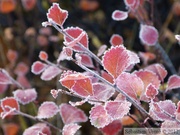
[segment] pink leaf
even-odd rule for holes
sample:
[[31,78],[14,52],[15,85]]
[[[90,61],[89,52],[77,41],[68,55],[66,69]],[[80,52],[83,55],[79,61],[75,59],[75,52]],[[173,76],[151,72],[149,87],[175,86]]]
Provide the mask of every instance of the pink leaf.
[[[88,36],[86,32],[78,27],[69,27],[64,30],[67,34],[73,38],[74,39],[72,39],[65,35],[64,37],[65,43],[70,43],[74,40],[76,40],[79,42],[78,43],[83,44],[81,45],[88,49],[88,42],[89,44],[88,40]],[[84,49],[80,47],[77,43],[77,42],[76,42],[75,46],[74,44],[72,48],[76,51],[84,51]],[[80,36],[83,32],[84,33],[82,37]]]
[[48,9],[47,17],[49,22],[53,21],[53,22],[62,27],[62,26],[67,18],[68,16],[68,12],[65,10],[63,10],[60,8],[58,3],[53,3],[53,4],[49,10]]
[[173,89],[179,88],[180,86],[180,76],[174,75],[173,75],[169,77],[167,84],[168,85],[166,91]]
[[113,84],[114,82],[114,80],[112,76],[106,72],[102,70],[101,72],[101,76],[108,81]]
[[77,123],[81,122],[85,122],[87,121],[87,117],[83,111],[77,108],[65,103],[64,103],[59,106],[60,110],[60,114],[62,119],[64,123],[64,124]]
[[13,82],[12,83],[11,78],[6,70],[2,69],[0,69],[0,84],[12,84]]
[[167,120],[172,120],[172,117],[175,117],[176,107],[174,103],[170,100],[166,100],[162,101],[156,102],[150,104],[150,109],[152,117],[156,120],[162,121]]
[[61,77],[60,81],[62,85],[74,92],[75,92],[80,95],[85,97],[91,95],[92,97],[93,93],[93,90],[91,80],[86,76],[80,73],[71,73],[73,74],[66,75],[63,77]]
[[44,61],[48,60],[48,54],[44,51],[40,51],[39,56],[40,59]]
[[126,116],[128,112],[129,113],[130,108],[131,104],[130,102],[124,101],[108,101],[107,103],[106,101],[105,108],[107,112],[111,117],[114,121],[115,120],[120,119],[124,117],[125,114]]
[[162,65],[158,64],[154,64],[150,65],[144,69],[149,70],[155,73],[156,73],[157,77],[158,75],[159,81],[160,79],[162,83],[163,82],[165,77],[166,77],[167,73],[167,71]]
[[113,34],[110,39],[110,43],[112,46],[116,46],[121,45],[123,44],[123,40],[122,36],[121,36],[117,34]]
[[102,128],[106,126],[107,125],[112,121],[110,116],[108,115],[106,110],[105,110],[104,106],[100,105],[95,105],[97,106],[92,107],[90,112],[90,116],[89,116],[91,124],[96,127],[98,128]]
[[168,135],[174,134],[178,134],[179,132],[180,124],[178,122],[170,120],[166,120],[162,123],[161,128],[161,133],[166,135],[170,134]]
[[135,99],[137,99],[137,96],[140,96],[144,90],[144,85],[142,80],[137,76],[133,74],[127,73],[123,72],[125,73],[122,73],[116,80],[116,84],[118,88],[122,90],[130,96]]
[[138,54],[140,58],[141,58],[144,65],[147,65],[149,61],[151,61],[155,59],[156,57],[156,55],[152,53],[148,52],[139,52]]
[[53,66],[49,66],[49,67],[45,69],[41,76],[41,79],[47,81],[48,81],[54,78],[59,74],[61,73],[61,70],[57,67]]
[[8,87],[8,85],[6,84],[1,84],[0,82],[0,94],[4,93],[7,89]]
[[103,135],[117,135],[120,130],[122,130],[122,125],[120,121],[121,120],[115,120],[103,128],[100,128],[101,132],[102,130]]
[[91,57],[85,54],[79,54],[81,58],[81,64],[82,64],[88,67],[93,68],[94,68],[94,67]]
[[101,45],[99,49],[98,50],[97,56],[100,57],[102,54],[103,56],[103,54],[105,51],[107,47],[106,45]]
[[148,98],[153,99],[154,99],[157,94],[158,94],[158,90],[151,84],[149,84],[146,89],[145,94]]
[[62,134],[65,135],[75,135],[75,134],[77,131],[77,129],[78,131],[81,126],[77,125],[78,124],[70,123],[72,124],[68,124],[63,127]]
[[158,40],[158,35],[159,37],[158,32],[155,28],[156,27],[145,25],[141,25],[141,27],[140,31],[139,36],[143,44],[145,44],[151,46],[156,44]]
[[140,0],[124,0],[125,3],[127,7],[128,7],[132,10],[136,10],[140,4]]
[[26,76],[22,75],[23,76],[18,76],[16,79],[16,81],[20,83],[24,88],[30,88],[31,86],[30,82],[29,81]]
[[47,65],[39,61],[35,61],[37,62],[34,62],[31,68],[31,72],[37,75],[41,73],[46,69]]
[[58,59],[57,60],[58,64],[60,61],[67,60],[72,60],[73,51],[72,48],[68,47],[63,47],[63,49],[59,55]]
[[58,95],[59,91],[54,89],[53,88],[50,92],[54,99],[55,98],[56,99]]
[[136,0],[124,0],[124,1],[127,7],[128,6],[133,6],[135,4]]
[[19,89],[13,92],[13,94],[15,98],[16,100],[17,98],[17,102],[18,101],[22,104],[24,105],[29,103],[33,101],[37,98],[37,93],[35,89],[33,88],[29,89],[21,90]]
[[3,120],[6,116],[14,115],[17,114],[13,111],[17,110],[18,112],[20,108],[19,109],[19,105],[17,101],[14,97],[5,97],[7,98],[3,98],[0,103],[1,103],[0,106],[2,109],[1,116]]
[[125,20],[128,16],[128,12],[121,11],[119,10],[115,10],[112,14],[112,19],[116,21],[120,21]]
[[114,94],[115,90],[111,87],[108,86],[108,85],[101,83],[94,83],[93,86],[94,95],[91,97],[89,98],[93,100],[106,101]]
[[57,105],[53,102],[49,101],[45,101],[47,102],[43,102],[39,108],[38,111],[37,118],[43,119],[46,118],[50,118],[57,114],[59,110]]
[[115,46],[117,47],[113,47],[107,51],[106,52],[103,57],[102,62],[105,69],[115,78],[117,78],[129,65],[130,60],[129,58],[128,51],[122,46]]
[[137,54],[131,51],[128,51],[128,52],[130,59],[130,63],[134,65],[135,64],[136,64],[140,62],[140,60]]
[[19,63],[18,64],[15,69],[14,73],[17,75],[26,75],[29,70],[29,68],[25,63],[21,62]]
[[26,129],[23,133],[23,135],[51,135],[51,132],[49,127],[44,123],[38,123]]

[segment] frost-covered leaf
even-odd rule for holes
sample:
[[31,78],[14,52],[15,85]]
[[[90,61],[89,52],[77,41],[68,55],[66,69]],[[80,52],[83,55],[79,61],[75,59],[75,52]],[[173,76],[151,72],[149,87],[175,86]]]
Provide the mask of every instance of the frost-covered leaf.
[[53,102],[49,101],[46,101],[45,103],[44,101],[38,109],[37,119],[38,118],[42,119],[46,118],[50,118],[57,114],[59,110],[57,105]]
[[[77,43],[77,42],[81,44],[86,48],[88,49],[88,42],[89,44],[88,40],[88,36],[86,32],[80,28],[78,27],[69,27],[64,30],[68,35],[72,37],[73,38],[69,38],[66,34],[64,37],[65,43],[67,46],[69,42],[70,44],[73,40],[77,40],[75,45],[72,46],[72,48],[76,51],[84,51],[84,49],[80,47]],[[82,37],[80,39],[80,35],[83,33],[84,33]]]
[[43,72],[41,76],[41,79],[47,81],[48,81],[54,78],[59,74],[62,72],[58,67],[54,66],[50,66],[46,68]]
[[19,89],[13,92],[13,94],[15,98],[16,100],[17,98],[17,101],[24,105],[29,103],[33,101],[37,98],[37,93],[35,89],[33,88],[29,89],[27,89],[23,90]]
[[53,88],[50,92],[54,99],[55,98],[56,99],[58,95],[59,91],[54,89]]
[[12,82],[8,72],[6,70],[2,69],[0,69],[0,84],[10,84],[14,83]]
[[103,54],[105,51],[107,47],[107,45],[101,45],[99,49],[98,50],[97,56],[100,57],[102,54],[103,56]]
[[104,135],[117,135],[120,130],[122,130],[122,125],[120,121],[121,120],[115,120],[103,128],[100,128],[100,129],[103,134]]
[[142,43],[150,46],[155,45],[157,43],[159,34],[158,33],[158,32],[155,27],[147,25],[141,25],[139,36],[140,40],[141,38]]
[[146,89],[145,94],[148,98],[153,99],[154,99],[157,94],[158,94],[158,90],[151,84],[149,84]]
[[128,7],[132,10],[136,10],[140,4],[140,0],[124,0],[126,6]]
[[92,97],[93,93],[93,90],[91,80],[86,76],[80,73],[71,73],[73,74],[65,75],[66,76],[62,75],[63,76],[65,77],[61,77],[60,81],[62,85],[74,92],[75,92],[80,95],[85,97],[91,95]]
[[162,121],[167,120],[172,120],[172,117],[175,117],[176,108],[175,103],[174,103],[170,100],[163,100],[165,101],[153,102],[155,103],[150,103],[150,109],[152,117],[156,120]]
[[156,63],[158,64],[153,64],[148,66],[148,67],[145,68],[145,70],[149,70],[155,73],[156,73],[157,77],[158,75],[159,81],[160,79],[162,83],[163,82],[165,77],[166,77],[167,74],[167,70],[163,67],[163,65]]
[[103,70],[101,72],[101,76],[108,81],[113,84],[114,82],[114,80],[112,76]]
[[91,57],[86,54],[79,54],[79,55],[81,58],[81,64],[90,68],[94,68],[94,67]]
[[174,75],[173,75],[169,77],[167,84],[168,85],[166,91],[168,90],[175,89],[180,87],[180,76]]
[[115,46],[117,47],[113,47],[107,51],[105,53],[102,60],[103,65],[106,70],[115,78],[117,78],[129,65],[130,59],[128,53],[128,51],[122,46]]
[[117,87],[126,93],[130,96],[135,99],[137,99],[137,96],[140,96],[144,90],[144,86],[143,82],[139,77],[134,74],[132,74],[124,72],[125,73],[123,73],[120,75],[119,76],[116,80],[116,83]]
[[105,103],[105,108],[108,114],[109,115],[110,115],[113,120],[115,120],[120,119],[124,117],[125,114],[126,116],[128,112],[129,113],[130,108],[131,104],[130,102],[124,101],[109,101]]
[[51,135],[51,132],[49,127],[44,123],[38,123],[26,129],[25,130],[23,133],[23,135]]
[[52,21],[58,25],[62,27],[62,26],[67,18],[68,16],[68,12],[67,11],[60,8],[58,3],[53,3],[53,4],[49,10],[48,9],[47,17],[49,22],[53,22]]
[[1,103],[0,106],[2,110],[1,114],[1,118],[3,119],[7,116],[13,115],[17,114],[13,111],[17,110],[18,112],[20,108],[19,107],[18,101],[13,97],[5,97],[7,98],[3,98],[0,103]]
[[96,127],[98,128],[102,128],[109,124],[112,121],[111,118],[107,113],[107,111],[106,111],[104,106],[102,105],[97,105],[93,107],[92,107],[90,112],[90,116],[89,116],[91,124]]
[[166,120],[162,123],[161,128],[161,133],[168,135],[174,134],[178,134],[179,133],[180,125],[178,122],[170,120]]
[[120,21],[125,20],[128,16],[128,12],[117,10],[115,10],[112,14],[112,19],[116,21]]
[[63,127],[62,134],[65,135],[74,135],[77,131],[77,129],[78,131],[81,126],[74,123],[70,123],[72,124],[67,124]]
[[40,59],[44,61],[46,61],[48,58],[48,54],[44,51],[40,51],[39,56]]
[[130,63],[132,64],[136,64],[140,62],[140,60],[137,54],[133,52],[128,50],[128,52],[130,59]]
[[35,61],[37,62],[34,62],[31,68],[31,72],[37,75],[41,73],[47,68],[47,64],[45,64],[39,61]]
[[121,45],[123,44],[123,40],[122,36],[121,36],[118,34],[113,34],[110,39],[110,43],[112,46],[116,46]]
[[77,108],[65,103],[63,103],[59,106],[60,110],[60,114],[62,119],[64,123],[64,124],[77,123],[81,122],[85,122],[87,121],[87,117],[83,111]]

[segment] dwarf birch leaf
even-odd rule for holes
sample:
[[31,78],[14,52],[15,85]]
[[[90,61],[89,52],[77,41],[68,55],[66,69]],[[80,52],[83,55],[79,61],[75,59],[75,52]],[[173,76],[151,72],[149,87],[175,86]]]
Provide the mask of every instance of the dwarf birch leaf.
[[139,34],[139,38],[141,39],[142,43],[147,45],[151,46],[156,44],[158,40],[158,35],[159,37],[158,32],[155,27],[146,25],[141,25],[140,33]]
[[40,51],[39,56],[40,59],[46,61],[48,58],[48,54],[44,51]]
[[35,89],[33,88],[29,89],[21,90],[19,89],[13,92],[14,97],[18,100],[17,101],[24,105],[29,103],[33,101],[37,98],[37,93]]
[[60,8],[58,3],[53,3],[53,4],[50,9],[48,9],[47,17],[49,22],[53,21],[54,22],[58,25],[61,26],[63,25],[68,16],[68,12],[67,11]]
[[43,80],[48,81],[52,79],[57,76],[57,75],[61,73],[61,70],[57,67],[54,66],[50,66],[46,68],[43,72],[41,76],[42,81]]
[[51,132],[49,127],[44,123],[38,123],[26,129],[23,133],[23,135],[51,135]]
[[80,73],[72,73],[74,74],[70,74],[65,76],[60,79],[61,84],[72,91],[75,92],[80,95],[85,97],[91,95],[92,97],[93,93],[93,90],[91,80],[86,76]]
[[134,5],[136,1],[137,0],[124,0],[124,1],[126,5],[126,6],[130,7]]
[[124,101],[109,101],[105,103],[105,108],[108,114],[109,115],[110,115],[113,120],[115,120],[120,119],[124,117],[125,114],[126,116],[128,112],[129,113],[130,108],[131,104],[130,102]]
[[39,61],[35,61],[37,62],[34,62],[31,68],[31,72],[37,75],[43,72],[47,67],[47,65]]
[[77,123],[81,122],[85,122],[87,121],[87,117],[83,111],[77,108],[65,103],[64,103],[59,106],[60,110],[60,114],[62,119],[64,123],[64,124]]
[[77,125],[78,124],[70,123],[72,124],[67,124],[63,127],[62,134],[65,135],[74,135],[77,131],[77,129],[78,131],[81,126]]
[[128,16],[128,12],[117,10],[115,10],[112,14],[112,19],[116,21],[120,21],[125,20]]
[[124,72],[125,73],[123,73],[120,75],[119,76],[116,80],[116,83],[117,87],[125,92],[130,96],[135,99],[137,99],[137,96],[140,96],[142,93],[144,89],[144,85],[142,80],[137,76],[136,75]]
[[98,50],[97,56],[100,57],[102,54],[103,56],[103,54],[105,51],[107,47],[107,45],[101,45],[99,49]]
[[162,83],[163,82],[165,77],[166,77],[167,73],[167,70],[161,65],[157,63],[158,64],[154,64],[150,65],[144,69],[149,70],[155,73],[156,73],[157,77],[158,75],[159,81],[160,79]]
[[100,128],[101,132],[105,135],[117,135],[120,130],[122,130],[122,125],[120,121],[121,120],[115,120],[103,128]]
[[[82,44],[84,47],[88,49],[88,42],[89,44],[88,40],[88,36],[86,32],[80,28],[78,27],[69,27],[64,30],[68,35],[72,37],[72,39],[65,35],[64,38],[66,45],[69,45],[67,44],[72,42],[72,40],[77,40],[76,44],[71,47],[76,51],[84,51],[84,49],[80,47],[81,46],[77,44],[79,43]],[[83,36],[82,33],[83,33],[84,33]],[[82,36],[81,38],[81,34]]]
[[133,52],[128,50],[128,52],[130,59],[130,63],[134,65],[135,64],[139,63],[140,61],[140,60],[137,54]]
[[106,72],[102,70],[101,72],[101,76],[108,81],[113,84],[114,82],[114,80],[112,76]]
[[153,99],[154,99],[157,94],[158,94],[158,90],[151,84],[149,84],[146,89],[145,94],[148,98]]
[[10,84],[14,83],[12,82],[8,72],[6,70],[2,69],[0,69],[0,84]]
[[175,89],[180,87],[180,76],[174,75],[173,75],[169,77],[168,81],[167,85],[168,84],[166,91],[168,90]]
[[121,36],[117,34],[113,34],[110,39],[110,43],[112,46],[116,46],[121,45],[123,44],[123,40],[122,36]]
[[90,68],[94,68],[94,67],[91,57],[85,54],[79,54],[79,55],[81,58],[81,64],[86,66]]
[[106,110],[105,110],[104,106],[100,105],[95,105],[97,106],[92,107],[90,112],[90,116],[89,116],[91,124],[96,127],[98,128],[102,128],[106,126],[107,125],[112,121],[110,116],[108,115]]
[[43,119],[46,118],[50,118],[57,114],[59,110],[57,105],[53,102],[49,101],[45,101],[47,102],[43,102],[40,107],[39,106],[37,118]]
[[115,78],[117,78],[129,65],[130,60],[129,58],[128,51],[122,46],[115,46],[117,47],[113,47],[107,51],[105,53],[102,60],[103,65],[106,70]]

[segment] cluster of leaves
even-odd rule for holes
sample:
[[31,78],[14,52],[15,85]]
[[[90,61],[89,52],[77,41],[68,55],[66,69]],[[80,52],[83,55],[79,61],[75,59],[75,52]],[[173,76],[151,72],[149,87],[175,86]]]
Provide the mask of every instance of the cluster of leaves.
[[[40,61],[35,61],[31,67],[31,72],[37,75],[41,74],[40,78],[45,81],[48,81],[60,75],[59,83],[66,89],[52,89],[50,92],[54,98],[57,98],[59,93],[63,93],[80,98],[81,101],[65,103],[58,105],[54,102],[50,101],[44,101],[39,107],[36,116],[32,116],[28,114],[21,112],[20,104],[25,105],[36,100],[37,96],[36,88],[31,88],[30,84],[24,83],[27,82],[25,76],[28,69],[23,63],[19,64],[16,69],[17,79],[13,79],[6,70],[2,69],[0,71],[0,85],[4,90],[9,85],[15,85],[19,88],[14,91],[12,96],[1,99],[0,104],[0,110],[2,119],[16,115],[21,115],[40,122],[26,129],[23,134],[25,135],[36,134],[38,135],[43,134],[51,135],[51,131],[50,127],[59,131],[64,135],[74,135],[80,127],[79,123],[86,122],[89,118],[92,125],[99,129],[103,133],[107,135],[115,135],[122,129],[123,120],[124,122],[128,115],[128,120],[131,118],[139,124],[139,119],[134,117],[131,113],[130,110],[133,106],[141,112],[143,119],[145,116],[144,126],[148,125],[149,120],[153,121],[155,125],[161,127],[162,129],[171,127],[176,128],[180,128],[180,101],[177,105],[170,100],[160,100],[162,95],[161,93],[166,94],[172,90],[180,87],[180,76],[176,75],[173,75],[168,78],[167,85],[164,89],[159,86],[165,86],[165,82],[164,80],[167,75],[167,72],[163,65],[156,63],[139,70],[134,71],[134,66],[140,62],[140,57],[144,57],[139,54],[139,56],[134,52],[127,50],[123,43],[123,39],[121,35],[113,34],[110,40],[111,47],[106,50],[107,46],[100,47],[97,55],[93,54],[89,49],[88,34],[82,29],[78,27],[70,27],[64,28],[63,25],[68,17],[68,11],[61,9],[57,3],[53,3],[47,14],[48,21],[42,23],[43,27],[52,26],[64,36],[64,45],[63,49],[60,53],[56,63],[53,63],[48,60],[48,55],[45,51],[41,51],[39,54]],[[143,44],[150,46],[156,45],[158,41],[158,31],[152,25],[146,24],[141,24],[141,27],[139,37]],[[130,11],[133,12],[140,6],[140,0],[124,0],[129,11],[127,12],[117,10],[112,13],[112,18],[119,21],[127,18]],[[81,72],[71,71],[62,66],[61,62],[65,60],[73,61],[86,72]],[[59,112],[60,115],[65,126],[61,129],[51,124],[45,120],[54,117]],[[88,103],[92,105],[91,109],[88,116],[81,110],[77,106],[83,105],[84,103]],[[13,56],[12,63],[15,62],[17,56],[15,52],[11,51],[8,56]],[[149,105],[149,109],[147,110],[142,107],[144,103]]]

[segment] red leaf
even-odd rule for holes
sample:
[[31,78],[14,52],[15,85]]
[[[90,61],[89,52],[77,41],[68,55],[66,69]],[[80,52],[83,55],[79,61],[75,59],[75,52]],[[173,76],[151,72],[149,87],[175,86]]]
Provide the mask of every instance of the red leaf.
[[122,36],[121,36],[117,34],[113,34],[110,39],[110,43],[112,46],[116,46],[121,45],[123,44],[123,40]]
[[6,84],[0,84],[0,94],[4,93],[7,89],[8,87],[8,85]]
[[53,22],[62,27],[62,26],[67,18],[68,16],[68,12],[67,11],[60,8],[58,3],[53,3],[53,4],[49,10],[48,9],[47,17],[49,22],[53,21]]
[[31,72],[37,75],[43,72],[47,67],[47,65],[39,61],[35,61],[37,62],[34,62],[31,68]]
[[112,14],[112,19],[116,21],[120,21],[125,20],[128,16],[128,12],[117,10],[115,10]]
[[135,4],[136,0],[124,0],[125,4],[128,6],[133,6]]
[[71,73],[73,74],[66,75],[63,77],[61,77],[60,81],[62,85],[74,92],[75,92],[80,95],[85,97],[91,95],[92,97],[93,93],[93,90],[91,80],[86,76],[80,73]]
[[17,75],[26,75],[29,70],[29,68],[25,63],[21,62],[19,63],[18,64],[15,69],[14,73]]
[[43,102],[39,108],[38,111],[37,118],[43,119],[46,118],[50,118],[57,114],[59,110],[57,105],[53,102],[49,101],[45,101],[47,102]]
[[108,101],[107,103],[106,101],[105,108],[107,112],[111,117],[114,121],[115,120],[120,119],[124,117],[125,114],[126,116],[128,112],[129,113],[130,108],[131,104],[130,102],[124,101]]
[[109,74],[106,72],[102,70],[101,72],[101,76],[108,81],[113,84],[114,82],[113,77]]
[[51,132],[49,127],[44,123],[38,123],[26,129],[23,133],[23,135],[51,135]]
[[[167,120],[172,120],[172,117],[175,117],[176,107],[174,103],[170,100],[166,100],[162,101],[156,102],[150,104],[150,111],[152,111],[151,113],[152,117],[156,120],[162,121]],[[154,117],[155,115],[155,119]]]
[[168,85],[166,89],[166,92],[168,90],[175,89],[180,87],[180,76],[174,75],[173,75],[169,77],[167,84]]
[[144,86],[143,82],[139,77],[134,74],[132,74],[124,72],[124,73],[121,74],[116,80],[116,84],[118,88],[122,90],[130,96],[135,99],[137,99],[137,96],[140,96],[144,90]]
[[106,110],[105,110],[104,106],[100,105],[95,105],[97,106],[92,107],[90,112],[90,116],[89,116],[91,124],[96,127],[98,128],[102,128],[106,126],[107,125],[112,121],[110,116],[108,115]]
[[125,3],[127,7],[128,7],[132,10],[136,10],[140,4],[140,0],[124,0]]
[[43,72],[41,76],[41,79],[47,81],[48,81],[54,78],[59,74],[61,73],[61,71],[58,67],[52,66],[50,66],[46,68]]
[[28,11],[31,10],[35,7],[37,0],[21,0],[23,8]]
[[140,33],[139,34],[139,38],[141,39],[142,43],[147,45],[151,46],[156,44],[158,40],[158,35],[159,37],[158,32],[155,27],[146,25],[141,25]]
[[117,47],[113,47],[107,51],[106,52],[103,57],[102,62],[105,69],[115,78],[117,78],[129,65],[130,59],[128,53],[128,51],[122,46],[115,46]]
[[18,101],[22,104],[24,105],[29,103],[33,101],[37,98],[37,93],[35,89],[33,87],[32,89],[28,89],[22,90],[19,89],[13,92],[13,94],[15,98],[16,100],[17,98],[17,102]]
[[103,135],[117,135],[120,130],[122,130],[122,125],[120,121],[121,120],[114,120],[114,121],[103,128],[99,129],[103,132]]
[[81,64],[82,64],[88,67],[93,68],[94,68],[94,67],[91,57],[85,54],[79,54],[79,55],[81,58]]
[[[88,36],[86,32],[78,27],[69,27],[64,30],[67,34],[73,38],[74,39],[71,39],[67,36],[65,34],[64,39],[66,44],[68,45],[68,43],[70,43],[74,40],[76,40],[75,44],[76,42],[76,44],[71,47],[76,51],[84,51],[84,49],[80,47],[77,43],[77,42],[81,44],[86,48],[88,49],[88,42],[89,44],[88,40]],[[82,37],[81,38],[82,33],[84,33]]]
[[167,73],[167,70],[161,65],[157,63],[158,64],[154,64],[150,65],[144,69],[149,70],[155,73],[156,73],[157,77],[158,75],[159,81],[160,79],[162,83],[163,82],[165,77],[166,77]]
[[7,59],[12,63],[16,62],[18,55],[17,51],[16,51],[9,49],[7,53]]
[[2,113],[1,111],[1,116],[3,120],[6,116],[13,115],[17,114],[13,111],[18,110],[19,112],[19,105],[17,101],[14,97],[7,97],[1,100],[1,105],[0,105],[3,111]]
[[64,103],[59,106],[60,110],[60,114],[62,119],[64,123],[64,124],[77,123],[81,122],[85,122],[87,121],[87,117],[83,111],[77,108],[65,103]]
[[65,135],[74,135],[81,126],[77,125],[78,124],[70,123],[72,124],[67,124],[63,127],[62,134]]
[[44,51],[40,51],[39,56],[40,59],[44,61],[48,60],[48,54]]
[[151,84],[149,84],[146,89],[145,94],[148,98],[153,99],[154,99],[157,94],[158,94],[158,90]]
[[0,69],[0,84],[13,84],[13,82],[12,82],[10,77],[7,71],[3,69]]

